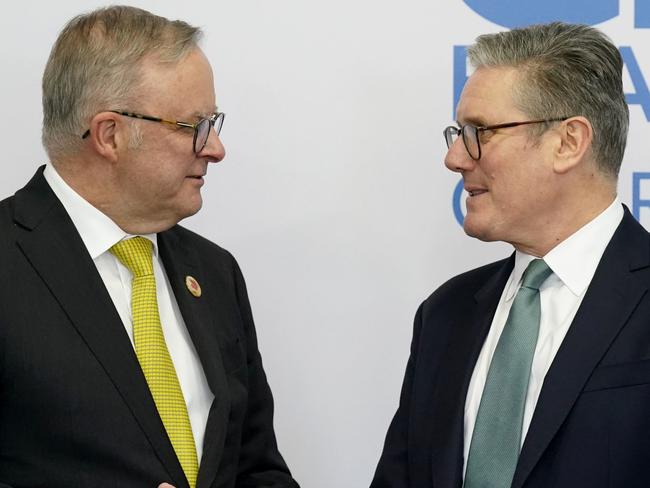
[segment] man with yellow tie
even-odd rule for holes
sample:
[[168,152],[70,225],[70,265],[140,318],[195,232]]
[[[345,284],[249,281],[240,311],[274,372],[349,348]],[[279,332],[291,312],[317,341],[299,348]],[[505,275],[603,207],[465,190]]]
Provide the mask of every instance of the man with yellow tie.
[[226,154],[218,136],[225,116],[217,109],[211,67],[198,45],[201,31],[181,21],[170,21],[137,8],[115,6],[76,17],[67,24],[54,45],[43,76],[43,141],[50,160],[22,190],[0,204],[0,411],[0,487],[43,486],[50,488],[153,488],[298,487],[277,448],[273,426],[273,401],[262,365],[244,281],[234,258],[225,250],[176,224],[199,210],[208,163],[221,161]]

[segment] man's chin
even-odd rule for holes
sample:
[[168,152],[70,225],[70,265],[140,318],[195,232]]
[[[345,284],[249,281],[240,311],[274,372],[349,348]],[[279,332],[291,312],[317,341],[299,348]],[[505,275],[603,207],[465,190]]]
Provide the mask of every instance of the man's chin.
[[179,222],[184,219],[192,216],[198,213],[202,207],[202,202],[199,198],[199,202],[195,205],[194,205],[182,210],[178,215],[178,220]]
[[467,216],[464,221],[463,226],[464,232],[469,236],[480,240],[486,242],[491,242],[497,240],[491,235],[492,233],[490,227],[484,223],[477,222],[476,219]]
[[200,189],[194,189],[186,198],[182,203],[185,203],[179,209],[179,214],[182,215],[182,218],[186,218],[194,215],[199,212],[203,205],[203,201]]
[[168,220],[171,227],[185,219],[198,213],[201,208],[203,203],[200,195],[193,197],[191,201],[185,201],[183,206],[177,204],[177,205],[168,209],[168,213],[166,216],[166,220]]

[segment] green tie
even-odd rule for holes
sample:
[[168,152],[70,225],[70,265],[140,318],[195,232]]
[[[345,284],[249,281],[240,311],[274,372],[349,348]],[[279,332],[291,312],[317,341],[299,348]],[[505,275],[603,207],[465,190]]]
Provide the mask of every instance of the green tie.
[[165,342],[159,316],[156,292],[156,286],[152,262],[152,242],[142,237],[134,237],[117,243],[110,250],[133,275],[131,300],[135,351],[161,419],[191,488],[195,488],[198,471],[197,454],[186,405],[176,372]]
[[535,259],[528,266],[524,273],[521,287],[515,297],[504,328],[495,350],[489,369],[478,412],[470,446],[464,488],[509,488],[512,482],[520,450],[524,409],[531,367],[538,336],[541,311],[540,305],[539,288],[552,272],[543,260]]

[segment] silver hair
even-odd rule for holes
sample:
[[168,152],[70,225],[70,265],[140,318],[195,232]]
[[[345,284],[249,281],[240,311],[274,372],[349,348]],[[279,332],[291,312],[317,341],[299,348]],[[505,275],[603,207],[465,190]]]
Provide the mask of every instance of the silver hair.
[[534,25],[501,33],[478,36],[475,44],[468,48],[468,57],[473,67],[512,67],[517,69],[520,77],[514,92],[515,102],[520,109],[536,120],[566,116],[583,116],[589,120],[593,128],[592,154],[597,165],[604,174],[616,178],[618,174],[625,150],[629,121],[629,112],[623,89],[622,75],[623,61],[618,50],[608,37],[598,30],[588,26],[556,22],[548,24]]
[[[131,104],[138,98],[138,90],[142,77],[142,63],[145,58],[153,57],[160,63],[176,63],[197,47],[202,34],[201,30],[182,21],[172,21],[141,9],[127,6],[112,6],[75,17],[64,27],[52,49],[43,76],[43,145],[52,160],[78,151],[82,142],[81,137],[93,116],[103,110],[132,108]],[[137,144],[138,134],[134,134],[132,142]]]

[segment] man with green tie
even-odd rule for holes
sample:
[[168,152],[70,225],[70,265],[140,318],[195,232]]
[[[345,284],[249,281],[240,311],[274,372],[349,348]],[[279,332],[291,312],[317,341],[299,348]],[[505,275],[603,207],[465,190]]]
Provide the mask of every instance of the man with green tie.
[[584,25],[553,23],[480,36],[467,52],[475,71],[468,79],[457,106],[456,124],[443,130],[448,149],[444,165],[462,176],[467,197],[464,231],[482,241],[504,241],[515,247],[511,257],[459,275],[438,288],[421,306],[416,314],[411,352],[398,409],[389,429],[371,488],[593,488],[650,486],[650,295],[650,236],[617,198],[617,179],[627,139],[628,113],[622,82],[623,61],[617,47],[600,31]]

